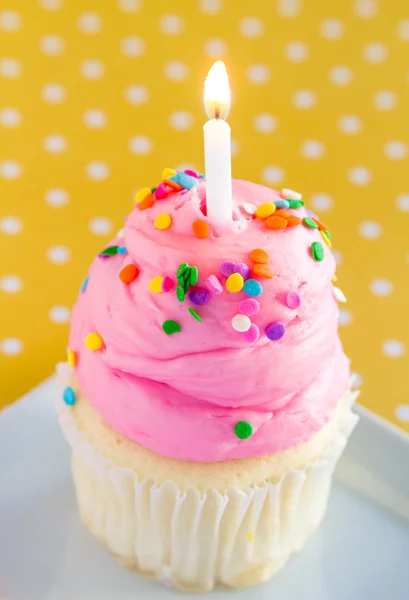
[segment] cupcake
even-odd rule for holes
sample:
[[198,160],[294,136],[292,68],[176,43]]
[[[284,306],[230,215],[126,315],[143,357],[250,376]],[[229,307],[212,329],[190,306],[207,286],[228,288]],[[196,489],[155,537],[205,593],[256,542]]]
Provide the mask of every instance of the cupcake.
[[324,517],[333,469],[355,424],[351,406],[356,396],[349,388],[349,365],[337,334],[338,300],[343,300],[341,291],[333,286],[335,267],[328,228],[305,207],[300,194],[287,189],[280,192],[245,181],[233,181],[233,221],[217,226],[207,219],[205,183],[199,173],[166,171],[158,188],[138,191],[135,208],[126,219],[125,227],[92,263],[73,310],[69,340],[68,363],[58,366],[60,388],[58,406],[60,423],[72,450],[72,468],[80,517],[89,531],[127,567],[184,590],[207,591],[218,585],[238,588],[263,582],[274,575],[294,552],[299,551]]

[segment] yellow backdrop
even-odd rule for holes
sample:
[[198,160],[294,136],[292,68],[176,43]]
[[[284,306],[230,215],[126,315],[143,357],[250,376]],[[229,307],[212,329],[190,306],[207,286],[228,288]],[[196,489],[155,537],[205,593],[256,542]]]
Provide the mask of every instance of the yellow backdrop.
[[65,356],[70,309],[91,259],[123,224],[123,217],[132,207],[132,194],[140,187],[157,183],[163,168],[188,164],[203,170],[202,125],[206,119],[200,101],[204,76],[214,60],[224,58],[230,75],[234,102],[229,121],[233,130],[233,176],[302,191],[307,202],[329,224],[335,243],[339,282],[349,301],[341,306],[340,331],[353,368],[362,380],[362,403],[409,430],[409,235],[408,139],[409,135],[409,19],[404,0],[392,2],[371,0],[174,0],[69,0],[0,0],[0,403],[11,401],[53,372],[54,363]]

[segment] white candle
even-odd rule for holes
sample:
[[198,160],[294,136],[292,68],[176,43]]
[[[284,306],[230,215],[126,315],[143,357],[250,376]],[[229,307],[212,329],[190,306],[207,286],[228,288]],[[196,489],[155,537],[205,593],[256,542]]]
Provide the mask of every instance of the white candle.
[[226,69],[223,62],[217,61],[209,71],[204,87],[204,104],[207,115],[210,119],[204,126],[205,165],[206,187],[206,202],[208,218],[216,223],[221,224],[232,220],[232,192],[231,169],[231,149],[230,128],[226,121],[230,106],[230,88]]

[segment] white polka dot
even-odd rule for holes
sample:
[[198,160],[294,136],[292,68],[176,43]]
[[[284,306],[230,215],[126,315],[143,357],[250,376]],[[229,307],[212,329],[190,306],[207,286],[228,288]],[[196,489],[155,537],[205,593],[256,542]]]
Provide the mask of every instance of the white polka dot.
[[105,71],[105,66],[101,61],[94,59],[88,59],[83,61],[80,67],[80,71],[82,76],[87,79],[93,80],[97,80],[101,79],[104,75]]
[[67,323],[70,318],[70,309],[65,306],[53,306],[49,311],[49,317],[52,322],[60,324]]
[[164,73],[167,78],[173,81],[183,81],[187,78],[189,71],[189,67],[184,63],[180,61],[172,61],[165,64],[164,69]]
[[260,64],[254,64],[247,67],[246,74],[247,78],[251,83],[256,84],[263,84],[267,82],[270,78],[270,70],[268,66]]
[[338,87],[342,87],[347,85],[352,82],[353,76],[352,72],[347,66],[337,65],[339,66],[334,66],[329,70],[328,75],[329,81]]
[[398,99],[396,93],[390,90],[380,90],[374,95],[373,100],[375,106],[378,110],[385,111],[391,110],[396,107]]
[[184,22],[183,18],[177,15],[165,15],[160,18],[159,27],[162,32],[167,35],[176,36],[182,33],[184,29]]
[[321,158],[324,155],[326,150],[323,142],[316,140],[306,140],[301,143],[300,150],[303,157],[314,160]]
[[109,166],[105,163],[101,161],[92,161],[85,166],[86,175],[91,179],[97,181],[101,181],[107,179],[109,176]]
[[199,10],[204,13],[213,15],[219,13],[222,9],[222,0],[199,0],[198,5],[199,3]]
[[343,257],[340,251],[336,249],[332,249],[332,253],[337,266],[340,266],[343,262]]
[[368,184],[372,179],[372,174],[370,170],[366,167],[362,166],[352,167],[348,172],[348,179],[352,184],[360,186],[364,186]]
[[401,39],[405,41],[409,41],[409,20],[404,20],[400,22],[399,22],[397,27],[397,31],[398,35]]
[[395,411],[395,415],[398,420],[405,422],[409,422],[409,404],[403,405],[405,404],[401,404],[396,407]]
[[59,134],[53,134],[46,136],[43,141],[43,145],[46,151],[55,154],[61,153],[65,151],[67,147],[67,141],[65,137]]
[[326,18],[321,22],[320,27],[320,32],[322,36],[328,40],[338,40],[343,36],[344,32],[344,23],[338,19],[332,18]]
[[372,63],[380,63],[386,60],[388,53],[388,49],[383,43],[377,42],[372,42],[365,45],[363,49],[363,56],[366,61]]
[[104,217],[93,217],[89,222],[89,231],[95,235],[106,235],[110,233],[113,227],[112,222],[108,218]]
[[102,19],[100,15],[94,12],[86,12],[79,16],[77,21],[77,25],[80,31],[87,34],[93,34],[97,33],[101,30],[102,26]]
[[54,208],[59,208],[65,206],[69,201],[69,195],[67,191],[63,189],[59,188],[53,188],[46,191],[44,198],[46,203],[50,206]]
[[153,145],[152,141],[148,137],[144,136],[135,136],[130,139],[128,144],[129,150],[133,153],[137,155],[144,155],[148,154],[152,151]]
[[227,53],[228,47],[226,43],[223,39],[219,38],[211,38],[205,42],[204,47],[205,52],[208,56],[216,59],[222,57]]
[[333,198],[329,195],[325,193],[317,193],[312,195],[309,201],[309,205],[316,211],[330,211],[333,207]]
[[70,250],[64,246],[52,246],[47,250],[46,254],[48,259],[51,263],[58,264],[64,264],[70,260],[71,254]]
[[284,48],[284,55],[287,59],[292,62],[299,63],[305,61],[308,57],[309,53],[309,49],[307,45],[300,41],[293,41],[286,44]]
[[352,315],[349,310],[343,309],[339,309],[338,323],[340,326],[344,326],[349,325],[352,321]]
[[277,129],[277,121],[276,117],[270,114],[266,113],[262,113],[255,116],[254,121],[254,127],[258,132],[266,134],[273,132]]
[[1,341],[0,346],[0,350],[4,355],[14,356],[20,354],[22,351],[24,346],[22,341],[16,338],[6,338]]
[[136,12],[140,10],[143,4],[143,0],[118,0],[118,8],[124,12],[130,13],[131,12]]
[[386,157],[391,160],[402,160],[407,154],[407,146],[405,142],[395,140],[387,142],[384,146],[384,152]]
[[83,117],[83,122],[85,126],[91,129],[97,129],[101,128],[105,126],[107,122],[107,116],[105,112],[101,110],[97,109],[90,109],[85,111]]
[[351,372],[351,378],[352,382],[351,386],[353,389],[361,387],[363,383],[363,379],[361,375],[359,373],[355,372]]
[[393,284],[389,280],[381,278],[371,280],[369,287],[372,293],[377,296],[386,296],[391,294],[393,290]]
[[396,205],[398,209],[404,212],[409,212],[409,193],[401,193],[396,199]]
[[287,18],[291,18],[295,17],[299,15],[301,10],[301,0],[277,0],[277,11],[280,16]]
[[22,289],[23,285],[22,279],[18,276],[14,275],[6,275],[0,279],[0,289],[7,293],[17,293]]
[[254,17],[243,17],[239,24],[239,30],[242,36],[250,38],[255,38],[260,37],[263,35],[265,27],[264,22],[260,18]]
[[231,154],[232,156],[236,156],[239,152],[240,150],[240,146],[236,139],[232,139],[231,142]]
[[51,56],[56,56],[61,54],[64,50],[65,46],[65,42],[60,36],[54,35],[47,35],[40,39],[39,46],[42,53]]
[[125,99],[131,104],[135,105],[139,105],[145,103],[149,98],[149,93],[147,89],[143,86],[139,85],[131,85],[125,89],[124,94]]
[[7,160],[0,163],[0,177],[7,179],[16,179],[20,177],[23,171],[23,169],[21,165],[15,161],[11,160]]
[[15,108],[3,108],[0,112],[0,122],[2,126],[10,128],[18,126],[20,123],[22,118],[21,114],[19,110]]
[[0,221],[0,230],[4,233],[8,235],[13,235],[17,234],[21,231],[23,226],[21,221],[18,217],[10,216],[4,216]]
[[363,238],[368,239],[376,239],[381,235],[382,231],[382,226],[378,222],[372,221],[365,221],[359,225],[358,231]]
[[11,32],[17,31],[20,29],[22,20],[20,15],[18,12],[11,10],[5,10],[0,12],[0,29]]
[[378,0],[355,0],[353,7],[354,14],[362,19],[366,19],[371,18],[377,15],[379,9]]
[[129,36],[122,39],[120,43],[122,53],[130,57],[136,57],[140,56],[145,53],[146,49],[145,41],[141,38],[134,36]]
[[56,104],[64,102],[66,97],[66,92],[65,88],[61,85],[52,83],[53,84],[47,84],[42,87],[41,91],[41,95],[43,100],[52,104]]
[[292,100],[294,105],[301,110],[305,110],[313,107],[316,102],[316,94],[312,90],[304,89],[300,89],[293,93]]
[[397,340],[385,340],[382,345],[382,350],[385,355],[392,358],[397,358],[401,356],[405,353],[405,347],[403,343]]
[[192,127],[194,120],[193,116],[189,113],[185,111],[176,111],[169,116],[169,123],[172,128],[183,131],[190,129]]
[[362,121],[358,116],[354,115],[343,115],[339,117],[337,124],[339,129],[343,133],[347,135],[353,135],[357,134],[361,131],[362,127]]
[[0,75],[5,78],[15,79],[19,77],[21,73],[21,66],[20,62],[13,58],[4,58],[0,60]]
[[64,0],[39,0],[39,3],[42,8],[46,10],[52,11],[61,9],[64,3]]
[[280,167],[275,165],[268,165],[262,169],[261,173],[261,177],[263,181],[269,184],[275,184],[279,183],[283,181],[285,176],[284,170]]

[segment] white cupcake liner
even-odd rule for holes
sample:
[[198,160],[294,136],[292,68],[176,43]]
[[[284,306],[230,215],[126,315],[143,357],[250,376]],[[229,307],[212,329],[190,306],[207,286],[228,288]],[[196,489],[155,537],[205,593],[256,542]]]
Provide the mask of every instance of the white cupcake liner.
[[[92,534],[111,550],[128,567],[158,579],[162,582],[184,590],[208,591],[218,584],[234,587],[241,587],[262,582],[271,577],[286,561],[290,555],[300,549],[324,516],[332,474],[337,461],[358,419],[350,409],[359,392],[349,392],[347,400],[349,406],[340,422],[332,443],[316,462],[306,465],[303,469],[287,471],[276,484],[266,481],[245,490],[231,489],[223,493],[211,488],[204,494],[193,487],[183,492],[172,480],[156,485],[154,478],[140,480],[134,470],[118,466],[111,460],[101,455],[97,445],[90,443],[78,427],[69,407],[60,401],[58,405],[59,422],[73,450],[73,471],[79,509],[82,519]],[[60,371],[60,377],[66,377],[65,364]]]

